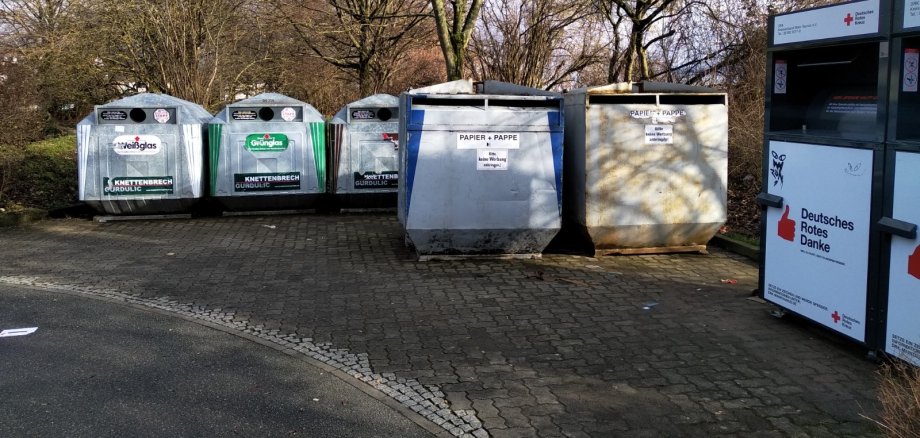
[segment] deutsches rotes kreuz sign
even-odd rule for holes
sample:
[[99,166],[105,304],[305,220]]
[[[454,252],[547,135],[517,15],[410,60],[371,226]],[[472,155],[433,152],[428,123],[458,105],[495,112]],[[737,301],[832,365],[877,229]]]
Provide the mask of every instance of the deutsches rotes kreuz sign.
[[774,45],[834,38],[839,38],[870,34],[879,32],[880,9],[879,0],[867,0],[859,2],[848,3],[835,6],[776,16],[774,21],[773,38]]

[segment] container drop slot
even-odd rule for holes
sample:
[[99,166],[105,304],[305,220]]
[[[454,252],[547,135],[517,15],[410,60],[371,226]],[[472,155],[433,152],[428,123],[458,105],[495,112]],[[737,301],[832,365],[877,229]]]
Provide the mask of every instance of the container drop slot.
[[[783,88],[772,84],[768,91],[768,131],[774,133],[789,133],[800,135],[866,140],[878,139],[882,135],[877,128],[879,96],[885,90],[879,90],[879,68],[884,61],[879,58],[880,48],[878,41],[866,43],[773,52],[773,64],[767,70],[769,75],[768,84],[783,83]],[[776,66],[782,64],[788,66],[782,81],[776,82]]]
[[391,110],[387,108],[382,108],[377,111],[377,118],[382,121],[387,121],[391,119],[393,114]]
[[627,95],[590,95],[588,99],[589,106],[591,104],[658,104],[657,96],[652,94],[631,94]]
[[805,63],[801,63],[796,66],[802,68],[817,67],[838,66],[852,64],[853,60],[831,61],[819,62]]
[[271,121],[274,117],[274,111],[272,108],[268,107],[264,107],[259,110],[258,114],[260,119],[264,121]]
[[143,123],[146,119],[147,116],[145,110],[138,108],[133,108],[129,113],[130,119],[136,123]]
[[531,100],[501,99],[489,99],[489,106],[495,108],[505,107],[510,108],[560,108],[560,101],[556,99],[548,100]]
[[430,97],[420,97],[412,99],[412,105],[439,106],[462,106],[481,107],[485,107],[486,103],[485,99],[462,98],[457,99]]

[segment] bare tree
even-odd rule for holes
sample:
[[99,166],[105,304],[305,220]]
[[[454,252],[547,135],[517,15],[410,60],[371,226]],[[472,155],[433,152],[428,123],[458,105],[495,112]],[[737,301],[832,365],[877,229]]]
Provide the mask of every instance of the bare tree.
[[390,81],[397,68],[396,58],[415,47],[430,34],[430,30],[421,24],[427,16],[427,2],[423,0],[327,0],[321,3],[311,0],[273,0],[275,5],[292,26],[299,40],[305,44],[313,55],[352,75],[359,85],[359,92],[362,96],[378,92]]
[[[648,53],[649,46],[675,35],[674,27],[661,29],[656,35],[650,36],[655,30],[655,26],[664,20],[680,15],[685,12],[683,8],[675,8],[679,0],[601,0],[596,3],[601,13],[612,27],[616,45],[612,47],[611,60],[608,72],[608,82],[614,82],[618,80],[645,80],[652,77]],[[624,22],[630,25],[625,47],[619,45],[624,39],[620,33]]]
[[495,79],[528,86],[548,89],[573,81],[572,77],[600,59],[601,46],[597,40],[597,23],[587,3],[558,0],[488,0],[482,9],[481,21],[471,41],[471,51],[474,56],[471,63],[475,77],[482,79]]
[[464,74],[466,51],[484,0],[448,0],[431,0],[432,7],[435,20],[436,31],[444,58],[449,81],[461,79]]
[[30,90],[30,98],[48,115],[46,129],[57,131],[56,122],[71,123],[75,117],[80,116],[92,105],[113,95],[115,90],[109,86],[105,71],[96,63],[93,48],[94,40],[86,34],[87,21],[91,18],[82,13],[84,5],[83,1],[49,0],[0,0],[0,55],[7,66],[20,73],[28,71],[34,90]]
[[264,18],[263,4],[242,0],[97,0],[95,11],[105,25],[99,32],[109,46],[101,56],[102,63],[121,77],[125,84],[143,83],[149,90],[167,93],[211,107],[232,98],[239,89],[259,88],[261,77],[270,76],[273,58],[267,43],[274,28]]

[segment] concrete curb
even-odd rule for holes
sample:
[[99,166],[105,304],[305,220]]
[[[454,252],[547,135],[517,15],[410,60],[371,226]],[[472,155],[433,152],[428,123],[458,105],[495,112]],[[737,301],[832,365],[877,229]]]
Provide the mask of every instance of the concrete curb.
[[731,239],[722,235],[716,235],[710,240],[709,244],[717,246],[737,254],[747,257],[753,261],[758,262],[761,260],[761,251],[759,246],[755,246],[738,240]]

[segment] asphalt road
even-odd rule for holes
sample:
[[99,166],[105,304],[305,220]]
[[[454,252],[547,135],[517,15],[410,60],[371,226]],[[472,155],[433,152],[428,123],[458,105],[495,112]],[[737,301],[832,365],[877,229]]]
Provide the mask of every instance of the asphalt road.
[[237,436],[418,437],[431,435],[391,407],[301,359],[251,341],[183,319],[122,304],[71,295],[0,285],[0,330],[37,326],[39,330],[28,336],[0,337],[0,437],[39,436],[98,437],[107,436]]

